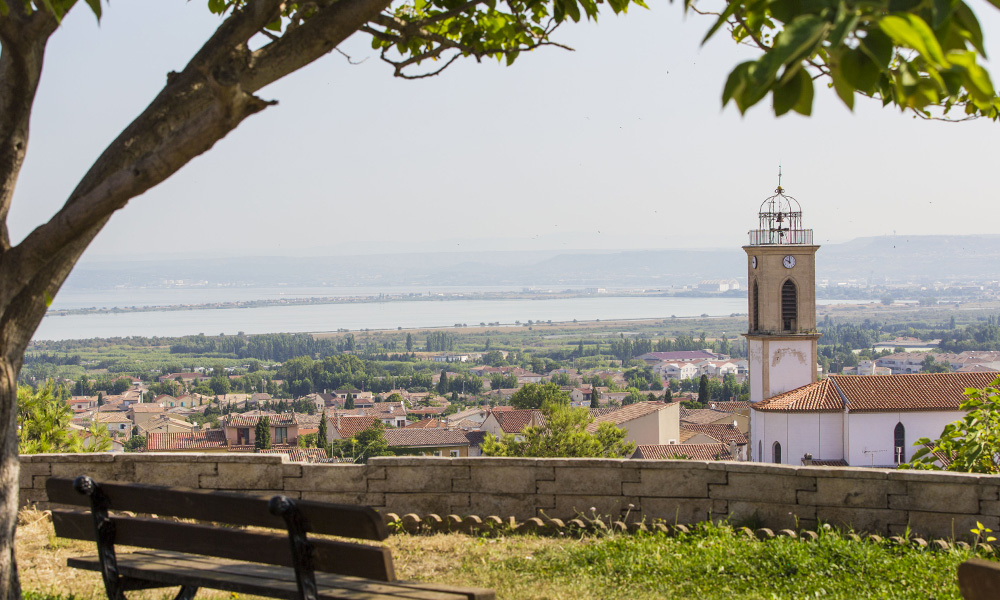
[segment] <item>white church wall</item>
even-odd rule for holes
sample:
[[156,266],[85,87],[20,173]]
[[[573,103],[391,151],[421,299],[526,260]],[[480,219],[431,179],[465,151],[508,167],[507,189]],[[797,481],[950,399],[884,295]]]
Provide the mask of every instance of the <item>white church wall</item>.
[[812,340],[771,340],[769,344],[769,388],[766,393],[767,398],[807,385],[813,381],[815,366],[812,356]]
[[825,460],[839,460],[844,458],[844,415],[842,411],[835,413],[819,413],[820,431],[819,450],[819,454],[814,454],[814,458]]
[[801,460],[806,453],[812,454],[815,458],[821,454],[819,444],[821,437],[820,413],[785,413],[789,416],[786,435],[787,441],[787,449],[784,453],[783,463],[793,465],[801,465]]
[[849,437],[848,462],[851,466],[894,465],[893,455],[894,431],[897,423],[902,423],[905,429],[904,462],[909,460],[917,449],[913,444],[919,437],[938,438],[945,425],[958,420],[965,415],[960,411],[924,411],[919,412],[865,413],[853,413],[848,416]]

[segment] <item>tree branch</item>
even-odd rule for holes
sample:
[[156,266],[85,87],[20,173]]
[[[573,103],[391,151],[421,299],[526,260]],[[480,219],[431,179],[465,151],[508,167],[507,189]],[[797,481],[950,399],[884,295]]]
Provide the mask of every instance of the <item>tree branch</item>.
[[0,255],[9,249],[10,245],[6,222],[17,181],[27,150],[30,116],[41,73],[46,43],[58,24],[54,17],[43,11],[26,13],[24,3],[13,3],[7,16],[0,17],[0,112],[3,117],[0,121]]

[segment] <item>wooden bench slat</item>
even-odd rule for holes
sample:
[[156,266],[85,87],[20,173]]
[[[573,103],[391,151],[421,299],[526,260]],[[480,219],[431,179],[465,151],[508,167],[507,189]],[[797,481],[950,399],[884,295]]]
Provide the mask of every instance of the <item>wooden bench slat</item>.
[[[157,551],[141,551],[117,556],[120,573],[131,577],[218,589],[240,593],[296,599],[298,593],[293,569],[261,565],[251,565],[234,561],[213,559],[181,553]],[[492,600],[494,596],[470,596],[460,591],[453,592],[443,591],[433,584],[405,583],[378,583],[355,578],[316,573],[319,597],[341,600]],[[69,565],[78,568],[100,571],[98,556],[69,558]]]
[[977,558],[972,558],[958,565],[958,579],[960,591],[965,600],[994,600],[1000,597],[1000,563]]
[[[284,519],[268,513],[268,498],[250,496],[244,494],[132,484],[100,483],[101,488],[111,500],[111,509],[205,521],[224,522],[238,525],[255,526],[286,530]],[[388,536],[388,531],[379,514],[369,507],[294,500],[309,524],[309,532],[367,540],[385,540]],[[45,484],[49,502],[89,508],[90,502],[88,497],[77,492],[73,487],[73,480],[66,478],[49,478]]]
[[[290,544],[287,534],[275,534],[153,519],[112,517],[116,530],[116,544],[222,557],[230,559],[292,567]],[[392,581],[396,578],[389,548],[311,538],[315,550],[314,562],[315,570],[363,577],[380,581]],[[92,517],[89,513],[55,509],[52,514],[56,535],[67,538],[96,541]]]

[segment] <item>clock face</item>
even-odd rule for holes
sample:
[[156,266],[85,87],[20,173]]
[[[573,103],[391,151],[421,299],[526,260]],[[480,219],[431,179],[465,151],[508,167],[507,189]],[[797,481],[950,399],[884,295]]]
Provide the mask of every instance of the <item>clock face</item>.
[[753,256],[751,262],[752,268],[756,269],[757,267],[757,257],[755,256]]
[[795,257],[790,255],[786,255],[783,260],[783,264],[785,267],[790,269],[794,267],[796,263]]

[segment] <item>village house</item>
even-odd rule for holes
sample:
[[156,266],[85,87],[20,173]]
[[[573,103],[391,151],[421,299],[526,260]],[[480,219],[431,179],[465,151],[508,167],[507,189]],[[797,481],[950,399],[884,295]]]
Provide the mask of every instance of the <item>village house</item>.
[[127,413],[130,420],[137,426],[144,426],[150,420],[164,413],[164,408],[160,403],[146,403],[134,404],[129,407]]
[[384,436],[389,447],[402,448],[417,451],[424,456],[469,457],[470,442],[463,431],[442,429],[407,429],[387,429]]
[[229,446],[253,446],[256,441],[255,429],[261,416],[267,416],[270,424],[271,445],[295,445],[298,437],[298,425],[294,413],[270,414],[265,415],[255,414],[241,414],[235,413],[223,416],[220,420]]
[[602,423],[610,423],[626,431],[626,440],[641,445],[652,445],[677,443],[679,439],[679,403],[645,402],[638,402],[596,417],[587,428],[588,433],[595,433]]

